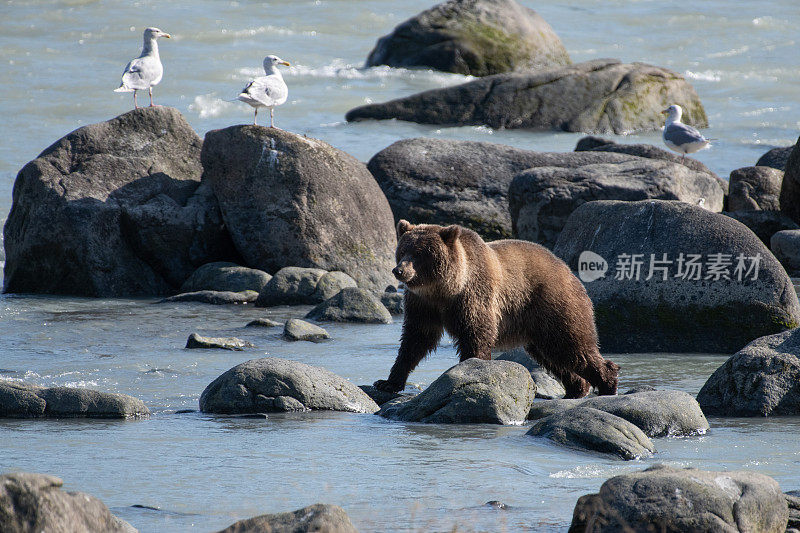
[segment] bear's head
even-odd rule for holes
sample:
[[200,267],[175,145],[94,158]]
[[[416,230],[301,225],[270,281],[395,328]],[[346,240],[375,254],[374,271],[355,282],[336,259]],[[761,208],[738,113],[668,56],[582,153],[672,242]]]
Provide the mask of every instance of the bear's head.
[[397,225],[398,246],[396,252],[397,265],[392,271],[396,278],[405,284],[408,290],[417,293],[441,285],[443,281],[449,280],[448,284],[452,285],[452,281],[457,278],[463,262],[459,259],[462,252],[459,248],[458,240],[463,228],[455,225],[445,227],[431,224],[413,225],[405,220],[400,220]]

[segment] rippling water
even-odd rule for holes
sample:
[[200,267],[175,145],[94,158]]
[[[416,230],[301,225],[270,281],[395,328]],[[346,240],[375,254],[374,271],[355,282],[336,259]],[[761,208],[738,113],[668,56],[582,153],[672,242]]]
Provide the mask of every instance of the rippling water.
[[[607,477],[658,462],[715,469],[748,468],[776,477],[785,491],[800,488],[799,419],[711,419],[712,430],[703,438],[657,439],[655,459],[630,463],[558,448],[524,436],[526,427],[429,426],[388,422],[370,415],[332,414],[272,415],[267,421],[174,413],[195,408],[202,389],[219,374],[241,361],[269,354],[324,366],[360,385],[385,376],[396,354],[400,326],[330,325],[333,340],[323,344],[287,343],[274,332],[242,328],[252,318],[267,315],[279,319],[303,314],[297,309],[260,310],[238,306],[222,308],[192,304],[156,305],[147,300],[96,300],[0,296],[0,379],[88,387],[141,397],[155,413],[150,420],[134,422],[0,420],[0,471],[27,470],[61,475],[69,489],[91,492],[143,531],[212,531],[243,517],[298,508],[319,501],[343,505],[361,531],[449,530],[454,524],[479,531],[565,530],[577,496],[596,490]],[[401,137],[426,136],[495,141],[538,150],[571,150],[581,134],[523,131],[496,131],[483,127],[442,128],[397,122],[345,124],[342,115],[353,106],[465,81],[463,76],[385,68],[359,69],[376,39],[402,20],[431,5],[427,2],[323,1],[150,3],[72,1],[64,2],[13,1],[0,4],[0,72],[3,141],[0,145],[0,221],[7,216],[15,172],[43,149],[73,128],[112,117],[131,108],[130,95],[113,94],[126,61],[138,54],[143,27],[155,24],[175,37],[160,44],[166,75],[155,91],[156,103],[178,107],[201,135],[211,129],[250,121],[253,112],[245,104],[229,102],[270,52],[293,63],[285,73],[291,97],[276,113],[277,125],[322,139],[364,160]],[[603,56],[648,62],[677,70],[692,81],[707,109],[716,146],[696,156],[721,175],[753,162],[770,147],[793,144],[800,128],[800,71],[796,51],[800,12],[794,0],[765,3],[713,0],[691,5],[662,2],[585,1],[524,3],[537,9],[560,35],[575,62]],[[646,384],[696,393],[725,355],[613,355],[622,366],[621,387]],[[257,345],[244,353],[182,349],[192,331],[239,336]],[[426,385],[456,361],[449,344],[427,360],[411,379]],[[660,142],[659,132],[616,138],[620,142]],[[508,503],[506,512],[482,507],[489,499]],[[159,507],[160,511],[130,507],[136,505]]]

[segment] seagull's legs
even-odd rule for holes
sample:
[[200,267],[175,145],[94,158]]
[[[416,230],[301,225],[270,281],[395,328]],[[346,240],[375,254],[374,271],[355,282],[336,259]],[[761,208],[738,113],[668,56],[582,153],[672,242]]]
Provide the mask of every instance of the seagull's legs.
[[258,107],[255,107],[254,110],[255,110],[254,117],[254,125],[257,125],[257,119]]
[[686,152],[683,152],[682,159],[682,163],[685,163],[686,156]]
[[133,93],[133,97],[135,108],[136,109],[138,109],[139,108],[136,97],[137,90],[134,90]]
[[153,101],[152,91],[152,87],[150,87],[148,88],[149,92],[150,102],[150,107],[152,107],[154,106]]
[[270,126],[271,128],[275,128],[274,123],[274,108],[272,107],[270,107],[270,120],[271,124]]

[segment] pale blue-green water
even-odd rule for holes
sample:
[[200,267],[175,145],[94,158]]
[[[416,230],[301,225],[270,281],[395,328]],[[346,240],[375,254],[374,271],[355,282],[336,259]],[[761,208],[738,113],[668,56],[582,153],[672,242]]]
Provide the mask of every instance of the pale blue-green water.
[[[467,531],[565,531],[577,496],[596,490],[607,477],[658,462],[714,469],[749,469],[774,476],[785,490],[800,489],[800,419],[711,419],[712,430],[705,437],[656,440],[656,458],[630,463],[559,448],[525,436],[526,427],[429,426],[388,422],[372,415],[334,414],[275,415],[266,420],[222,418],[174,411],[195,408],[202,389],[219,374],[244,360],[268,355],[321,365],[361,385],[385,377],[397,351],[400,326],[329,325],[333,339],[325,344],[287,343],[274,332],[242,328],[254,316],[301,316],[304,310],[285,308],[269,311],[237,306],[226,308],[189,304],[156,305],[147,301],[0,296],[0,379],[87,387],[136,395],[151,407],[154,417],[140,422],[0,420],[0,471],[27,470],[62,476],[68,489],[91,492],[142,531],[214,531],[241,518],[323,502],[343,505],[361,531],[445,531],[456,525]],[[494,131],[484,127],[440,128],[395,122],[344,124],[344,112],[355,106],[463,81],[463,76],[382,68],[359,70],[376,39],[404,19],[431,5],[427,2],[345,1],[289,2],[15,2],[0,3],[0,129],[0,221],[7,217],[15,172],[47,146],[76,127],[115,116],[131,107],[131,95],[113,93],[125,63],[139,52],[142,28],[154,24],[175,37],[160,44],[166,75],[155,91],[156,103],[178,107],[198,132],[252,120],[252,110],[244,104],[228,102],[259,69],[263,56],[273,52],[294,64],[284,74],[291,91],[288,103],[275,111],[278,126],[325,140],[363,160],[402,137],[427,136],[494,141],[537,150],[571,150],[581,134],[523,131]],[[793,144],[800,128],[800,68],[796,55],[800,9],[793,0],[764,3],[719,0],[694,3],[585,1],[525,3],[538,10],[559,34],[575,61],[607,56],[667,66],[689,77],[706,105],[716,146],[696,156],[721,175],[753,163],[770,147]],[[622,366],[621,388],[644,384],[696,393],[726,355],[629,355],[610,356]],[[257,345],[244,353],[182,349],[192,331],[239,336]],[[411,377],[425,385],[456,361],[449,344],[432,356]],[[618,142],[660,142],[660,132],[615,138]],[[490,499],[510,505],[505,512],[482,507]],[[159,507],[161,512],[130,507],[136,504]]]

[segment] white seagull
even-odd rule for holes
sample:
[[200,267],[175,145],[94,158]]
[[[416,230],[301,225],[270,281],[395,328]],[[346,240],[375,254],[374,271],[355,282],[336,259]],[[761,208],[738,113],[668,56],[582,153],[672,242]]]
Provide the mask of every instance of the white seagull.
[[711,139],[706,139],[698,130],[691,126],[682,123],[681,118],[683,110],[679,105],[673,104],[660,113],[667,115],[665,126],[663,130],[663,140],[667,147],[683,155],[684,160],[687,153],[693,153],[709,147]]
[[274,107],[283,104],[288,98],[288,88],[279,71],[277,65],[291,66],[289,62],[285,61],[274,55],[269,55],[263,60],[263,65],[266,75],[257,78],[250,82],[241,92],[237,98],[255,108],[254,125],[256,125],[258,109],[267,106],[270,110],[270,117],[271,127],[275,127],[273,111]]
[[121,85],[114,92],[133,92],[135,109],[139,107],[136,98],[136,91],[148,89],[150,97],[150,106],[153,107],[152,88],[161,81],[163,74],[163,67],[159,55],[157,41],[159,37],[171,38],[170,35],[157,28],[151,27],[144,30],[143,38],[143,48],[140,56],[130,61],[126,67],[122,77]]

